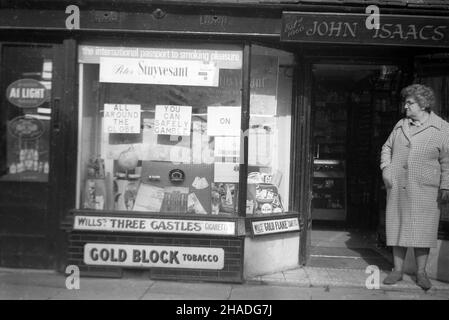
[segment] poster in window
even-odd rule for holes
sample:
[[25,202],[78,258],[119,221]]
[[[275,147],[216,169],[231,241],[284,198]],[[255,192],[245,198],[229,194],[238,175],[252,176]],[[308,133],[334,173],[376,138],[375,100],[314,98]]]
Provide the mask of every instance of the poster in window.
[[276,115],[277,111],[277,93],[278,71],[278,56],[252,55],[251,81],[250,86],[251,86],[250,101],[250,113],[260,115]]
[[49,166],[49,117],[29,114],[30,115],[18,116],[7,122],[7,164],[8,172],[0,178],[1,180],[16,181],[30,181],[45,182],[48,180]]

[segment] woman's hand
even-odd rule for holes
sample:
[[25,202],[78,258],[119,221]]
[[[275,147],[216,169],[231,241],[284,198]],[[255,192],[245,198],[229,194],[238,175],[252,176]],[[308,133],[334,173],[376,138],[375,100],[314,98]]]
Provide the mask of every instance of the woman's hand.
[[390,171],[387,165],[382,171],[382,176],[385,186],[387,189],[392,188],[392,183],[391,178]]

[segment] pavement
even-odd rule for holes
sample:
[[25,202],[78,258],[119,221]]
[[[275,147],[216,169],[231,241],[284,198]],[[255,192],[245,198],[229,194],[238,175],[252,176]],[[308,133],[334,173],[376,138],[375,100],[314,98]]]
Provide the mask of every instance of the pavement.
[[[241,284],[188,282],[151,280],[145,274],[129,276],[119,279],[96,278],[84,277],[79,280],[79,289],[66,289],[66,275],[53,271],[45,270],[12,269],[0,268],[0,300],[7,300],[185,300],[218,300],[222,301],[231,300],[449,300],[449,284],[432,280],[433,286],[430,290],[426,292],[416,286],[412,276],[406,276],[402,282],[392,286],[380,285],[379,289],[367,289],[365,283],[368,275],[362,270],[319,268],[302,267],[287,271],[252,278]],[[385,276],[385,272],[380,272],[380,281]]]

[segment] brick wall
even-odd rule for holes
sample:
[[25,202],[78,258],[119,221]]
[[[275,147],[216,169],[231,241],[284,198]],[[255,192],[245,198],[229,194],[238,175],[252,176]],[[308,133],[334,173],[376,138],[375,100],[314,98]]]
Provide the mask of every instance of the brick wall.
[[92,266],[84,264],[83,259],[84,245],[87,243],[97,243],[143,245],[152,245],[186,247],[207,247],[222,248],[224,251],[224,268],[220,270],[165,268],[138,268],[142,270],[150,270],[150,278],[155,279],[184,280],[223,282],[243,282],[243,243],[244,237],[227,237],[193,236],[146,235],[123,233],[119,234],[84,232],[69,232],[68,237],[69,243],[67,264],[79,265],[81,276],[112,277],[122,277],[124,268],[113,266]]

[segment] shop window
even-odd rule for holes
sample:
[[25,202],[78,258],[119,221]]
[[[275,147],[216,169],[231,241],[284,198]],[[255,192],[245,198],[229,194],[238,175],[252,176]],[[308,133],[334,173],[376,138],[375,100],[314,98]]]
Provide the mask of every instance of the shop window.
[[77,208],[84,209],[181,214],[236,216],[238,211],[239,175],[241,127],[242,47],[228,46],[206,46],[164,45],[141,48],[133,47],[106,47],[83,45],[79,47],[80,95]]
[[250,112],[248,151],[247,207],[246,211],[247,217],[251,217],[282,214],[291,210],[289,195],[291,183],[290,174],[292,110],[292,87],[294,63],[294,55],[283,51],[253,45],[251,52]]
[[0,129],[0,181],[48,182],[49,159],[51,107],[50,103],[52,71],[52,48],[37,46],[22,46],[4,45],[1,52],[1,86]]

